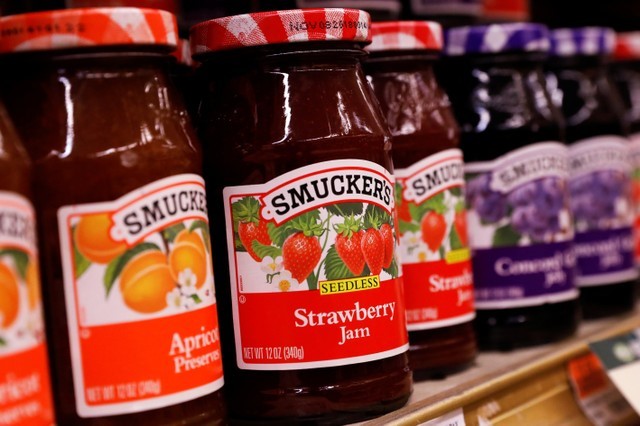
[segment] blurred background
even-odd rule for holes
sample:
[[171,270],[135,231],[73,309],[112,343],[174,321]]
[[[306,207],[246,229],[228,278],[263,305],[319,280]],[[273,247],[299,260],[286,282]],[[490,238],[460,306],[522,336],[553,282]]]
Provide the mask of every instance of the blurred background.
[[376,20],[424,18],[439,20],[445,26],[525,20],[543,23],[553,28],[595,25],[612,27],[618,31],[640,30],[640,0],[612,0],[593,2],[578,0],[0,0],[0,14],[6,15],[32,11],[58,9],[68,7],[111,6],[130,6],[159,8],[168,10],[179,15],[183,34],[192,24],[208,19],[253,11],[266,10],[287,9],[299,7],[353,7],[368,10]]

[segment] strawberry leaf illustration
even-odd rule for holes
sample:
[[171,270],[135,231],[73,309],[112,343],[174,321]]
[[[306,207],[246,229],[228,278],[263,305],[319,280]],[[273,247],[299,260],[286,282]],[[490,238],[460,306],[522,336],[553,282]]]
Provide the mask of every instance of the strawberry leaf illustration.
[[419,207],[423,214],[429,211],[433,211],[439,214],[444,214],[447,208],[444,202],[444,192],[440,192],[422,203]]
[[287,237],[288,237],[296,232],[296,230],[291,228],[287,222],[281,226],[277,226],[270,222],[266,224],[267,226],[269,236],[273,244],[281,248]]
[[256,198],[252,197],[245,197],[232,204],[232,213],[234,224],[234,228],[237,227],[237,222],[252,222],[256,224],[258,223],[260,218],[259,214],[260,210],[260,203]]
[[346,217],[344,221],[334,226],[335,231],[340,234],[348,238],[352,238],[352,235],[360,230],[361,224],[359,220],[356,220],[354,216]]
[[287,223],[286,226],[296,231],[303,232],[305,236],[309,237],[312,236],[321,236],[325,230],[320,222],[320,212],[317,210],[315,210],[296,217]]
[[312,272],[307,278],[306,280],[308,284],[310,290],[317,290],[318,278],[314,272]]
[[162,235],[165,240],[170,243],[173,243],[176,237],[182,230],[186,229],[186,226],[182,223],[178,223],[162,230]]
[[143,242],[125,252],[120,256],[113,260],[108,264],[104,275],[103,282],[106,292],[106,296],[108,297],[115,282],[128,262],[137,255],[145,251],[154,249],[159,250],[161,249],[154,243]]
[[451,226],[451,231],[449,235],[450,243],[451,250],[456,250],[464,248],[464,246],[461,241],[458,233],[455,227],[456,226]]
[[328,251],[325,259],[324,268],[325,276],[327,280],[335,280],[349,278],[353,278],[354,276],[352,272],[348,269],[346,265],[340,257],[337,252],[333,244]]
[[522,236],[509,225],[506,225],[497,229],[493,237],[493,241],[492,246],[495,247],[512,246],[517,245],[521,237]]
[[453,196],[458,197],[462,196],[462,191],[461,187],[452,187],[454,188],[450,188],[449,191]]
[[399,270],[397,262],[395,258],[394,258],[391,264],[388,268],[384,268],[384,271],[388,273],[392,278],[396,278],[399,274]]
[[387,223],[393,225],[394,224],[392,216],[380,207],[371,204],[367,206],[364,218],[364,228],[374,228],[378,229],[382,224]]
[[402,202],[402,195],[403,187],[402,183],[401,183],[397,181],[394,188],[395,189],[394,194],[396,204]]
[[328,211],[335,215],[346,217],[354,215],[358,215],[362,214],[363,210],[363,203],[342,203],[335,205],[330,205],[325,207]]
[[29,261],[29,257],[28,254],[21,250],[15,249],[2,249],[0,252],[0,256],[10,256],[13,260],[17,269],[18,273],[22,280],[26,280],[26,272]]
[[252,243],[252,248],[259,257],[262,258],[269,256],[274,259],[277,257],[282,255],[282,250],[279,248],[262,244],[255,239]]
[[413,232],[415,233],[420,231],[420,225],[416,223],[412,222],[406,222],[402,220],[399,220],[399,229],[400,233],[404,234],[408,232]]

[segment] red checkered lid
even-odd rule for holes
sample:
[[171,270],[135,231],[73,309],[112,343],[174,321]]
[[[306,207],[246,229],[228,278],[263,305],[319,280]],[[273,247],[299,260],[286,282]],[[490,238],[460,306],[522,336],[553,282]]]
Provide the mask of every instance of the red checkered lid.
[[177,24],[175,15],[162,10],[123,7],[121,8],[96,8],[72,9],[22,14],[0,18],[0,52],[36,51],[94,46],[149,45],[157,45],[175,47],[177,40]]
[[640,31],[632,32],[618,33],[616,37],[616,45],[614,51],[614,59],[619,60],[640,60]]
[[442,50],[443,44],[443,37],[441,25],[435,22],[427,21],[396,21],[392,22],[373,23],[371,31],[372,33],[372,43],[366,49],[372,52],[379,51],[402,50],[434,50],[438,51]]
[[370,27],[371,23],[369,13],[360,10],[337,8],[323,8],[319,9],[300,9],[246,14],[210,20],[196,25],[190,29],[190,38],[192,51],[195,55],[208,52],[234,49],[242,47],[313,41],[340,40],[359,42],[365,44],[371,42]]

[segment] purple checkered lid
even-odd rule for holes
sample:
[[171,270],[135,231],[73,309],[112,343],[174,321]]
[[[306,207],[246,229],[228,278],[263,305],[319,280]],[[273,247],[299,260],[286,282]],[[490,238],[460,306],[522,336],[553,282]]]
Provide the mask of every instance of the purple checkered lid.
[[526,23],[507,23],[482,26],[472,26],[452,28],[446,32],[444,53],[449,56],[459,56],[469,54],[492,54],[506,52],[547,52],[549,48],[549,32],[546,26],[540,24]]
[[613,29],[604,27],[584,27],[580,28],[564,28],[552,30],[550,33],[551,46],[550,53],[555,56],[560,56],[564,57],[571,56],[592,56],[611,55],[615,46],[615,32]]

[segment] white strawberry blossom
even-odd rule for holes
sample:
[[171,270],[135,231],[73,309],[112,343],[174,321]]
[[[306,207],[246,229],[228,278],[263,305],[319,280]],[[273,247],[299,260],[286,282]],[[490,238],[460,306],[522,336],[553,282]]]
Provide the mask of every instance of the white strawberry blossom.
[[261,270],[266,273],[271,274],[275,274],[273,273],[280,272],[283,268],[283,260],[281,256],[277,256],[275,259],[270,256],[265,256],[262,260],[260,266]]
[[283,270],[280,274],[273,279],[273,283],[279,290],[283,291],[288,291],[292,288],[296,290],[299,285],[298,281],[292,277],[291,273],[287,270]]

